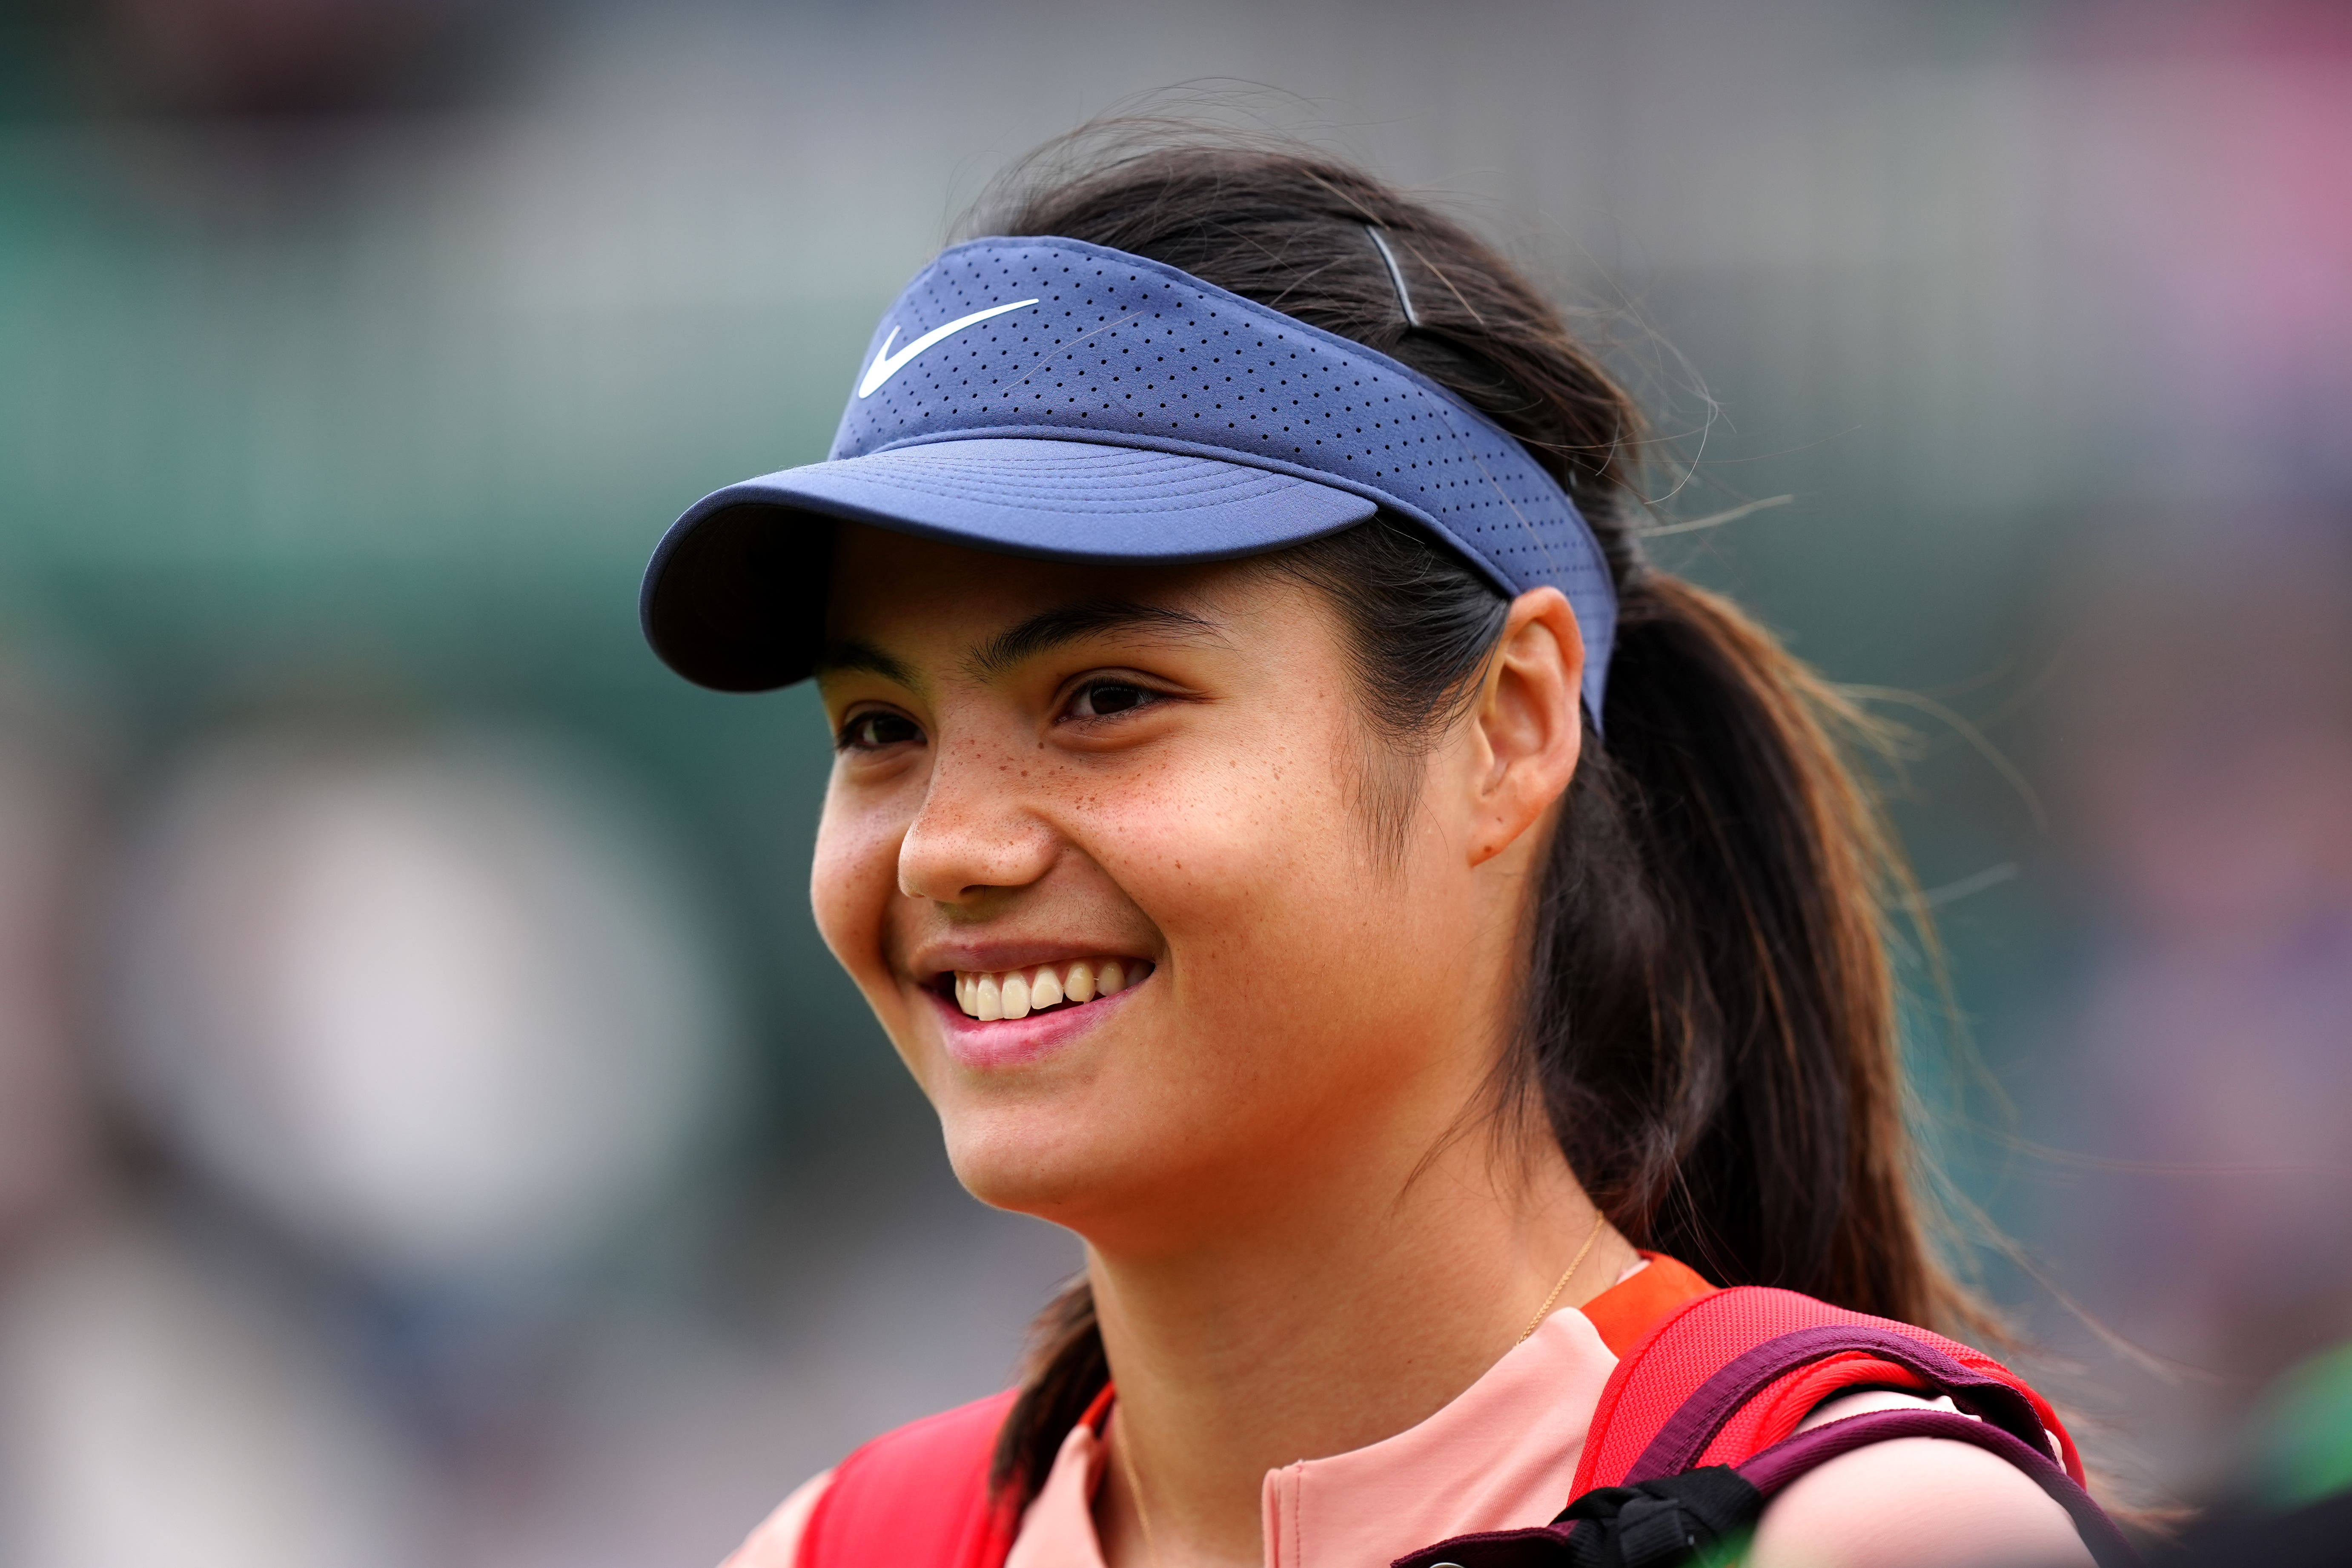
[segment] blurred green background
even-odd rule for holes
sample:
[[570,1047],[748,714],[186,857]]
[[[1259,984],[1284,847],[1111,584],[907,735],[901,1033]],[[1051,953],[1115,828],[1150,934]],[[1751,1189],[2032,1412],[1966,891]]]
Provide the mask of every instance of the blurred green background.
[[[923,1107],[811,927],[804,877],[828,752],[808,693],[722,698],[669,677],[635,632],[637,575],[667,521],[719,484],[822,456],[874,320],[1003,166],[1090,116],[1140,110],[1291,132],[1448,199],[1559,291],[1674,435],[1657,476],[1658,556],[1740,600],[1920,736],[1898,815],[1949,942],[1960,1028],[1916,976],[1919,1078],[1960,1187],[2022,1246],[1987,1279],[2079,1373],[2125,1467],[2169,1496],[2231,1492],[2254,1393],[2299,1357],[2352,1335],[2352,595],[2345,563],[2352,477],[2352,32],[2336,6],[1681,0],[1664,4],[611,5],[440,0],[56,0],[6,10],[0,43],[0,657],[26,844],[7,952],[21,1132],[0,1297],[0,1563],[709,1562],[794,1482],[878,1427],[994,1386],[1072,1247],[956,1193]],[[625,1002],[699,1023],[619,1029],[600,1047],[650,1072],[638,1163],[526,1259],[449,1242],[430,1204],[362,1224],[399,1162],[336,1176],[330,1127],[371,1131],[364,1098],[316,1122],[268,946],[214,952],[247,883],[302,845],[296,804],[392,775],[459,780],[434,800],[542,799],[634,951],[671,952]],[[464,1076],[416,1090],[418,1170],[530,1146],[593,1165],[594,1115],[466,1110]],[[154,1433],[211,1431],[204,1365],[265,1369],[218,1445],[293,1458],[184,1474]],[[480,992],[557,1018],[593,943]],[[2150,1352],[2152,1374],[2074,1323],[2059,1291]],[[478,957],[420,903],[418,964]],[[442,995],[378,942],[384,996]],[[174,1491],[224,1502],[196,1526],[159,1523]],[[527,742],[535,761],[478,763],[484,739]],[[129,1297],[208,1306],[109,1317]]]

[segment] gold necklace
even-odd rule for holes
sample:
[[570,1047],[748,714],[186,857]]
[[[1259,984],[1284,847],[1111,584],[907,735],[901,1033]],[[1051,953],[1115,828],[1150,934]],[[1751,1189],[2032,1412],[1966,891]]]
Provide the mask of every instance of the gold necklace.
[[1541,1324],[1596,1242],[1606,1223],[1605,1215],[1597,1215],[1594,1226],[1565,1271],[1556,1283],[1515,1343],[1522,1343],[1533,1334]]

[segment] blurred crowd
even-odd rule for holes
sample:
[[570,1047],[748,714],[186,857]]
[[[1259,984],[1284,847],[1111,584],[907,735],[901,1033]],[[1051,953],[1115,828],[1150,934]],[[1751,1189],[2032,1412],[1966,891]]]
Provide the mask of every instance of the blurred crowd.
[[[2346,1346],[2352,1345],[2352,531],[2340,515],[2247,510],[2223,538],[2199,521],[2137,517],[2106,533],[2063,587],[2066,647],[2046,703],[2051,782],[2075,889],[2084,952],[2036,1039],[2055,1070],[2036,1078],[2030,1123],[2044,1173],[2034,1237],[2099,1326],[2144,1352],[2123,1362],[2073,1336],[2138,1458],[2174,1476],[2271,1495],[2314,1495],[2352,1483],[2352,1405],[2344,1405]],[[2336,1431],[2291,1435],[2279,1422],[2302,1385],[2336,1401]],[[2267,1399],[2273,1426],[2249,1431],[2247,1418]]]
[[[2337,5],[1675,1],[1653,6],[1139,4],[632,5],[549,0],[15,0],[0,16],[0,1568],[539,1568],[713,1562],[789,1487],[878,1428],[998,1385],[1074,1245],[962,1197],[887,1049],[823,955],[802,903],[824,740],[805,700],[696,694],[653,666],[631,624],[635,572],[665,521],[702,489],[821,453],[870,320],[995,168],[1041,138],[1169,82],[1223,113],[1237,89],[1393,174],[1447,189],[1579,300],[1676,438],[1659,502],[1661,556],[1744,595],[1836,677],[1908,692],[1930,735],[1902,822],[1946,923],[1970,1048],[1992,1083],[1944,1132],[1965,1197],[2012,1240],[1987,1272],[2137,1496],[2273,1510],[2352,1489],[2352,19]],[[1946,1032],[1924,1028],[1923,1081],[1962,1083]]]

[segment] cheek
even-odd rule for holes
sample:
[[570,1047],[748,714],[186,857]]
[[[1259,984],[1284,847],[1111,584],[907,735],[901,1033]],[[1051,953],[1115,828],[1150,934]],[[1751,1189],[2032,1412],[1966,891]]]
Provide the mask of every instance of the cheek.
[[1148,771],[1096,797],[1092,813],[1105,866],[1175,942],[1196,942],[1231,933],[1235,917],[1252,922],[1265,915],[1268,894],[1280,896],[1319,871],[1312,826],[1335,805],[1328,782],[1296,763],[1286,746],[1219,751],[1197,767],[1178,763]]
[[836,959],[862,985],[870,987],[884,978],[883,930],[891,903],[897,897],[898,853],[907,826],[903,815],[880,803],[855,798],[836,784],[828,794],[818,832],[812,869],[811,903],[819,931]]
[[1352,735],[1291,731],[1235,749],[1212,767],[1137,785],[1101,803],[1100,827],[1111,874],[1164,935],[1192,1060],[1257,1085],[1281,1065],[1312,1058],[1317,1070],[1288,1081],[1305,1090],[1311,1080],[1335,1088],[1333,1045],[1430,988],[1418,959],[1428,957],[1391,879],[1374,866],[1356,787]]

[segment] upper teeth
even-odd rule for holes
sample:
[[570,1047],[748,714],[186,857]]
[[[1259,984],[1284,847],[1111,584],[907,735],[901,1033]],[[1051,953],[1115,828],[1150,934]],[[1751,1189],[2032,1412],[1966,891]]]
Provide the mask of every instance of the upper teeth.
[[1118,959],[1097,959],[998,973],[956,972],[954,985],[955,999],[965,1014],[982,1021],[1022,1018],[1031,1012],[1064,1003],[1083,1004],[1099,995],[1114,994],[1142,976],[1143,965]]

